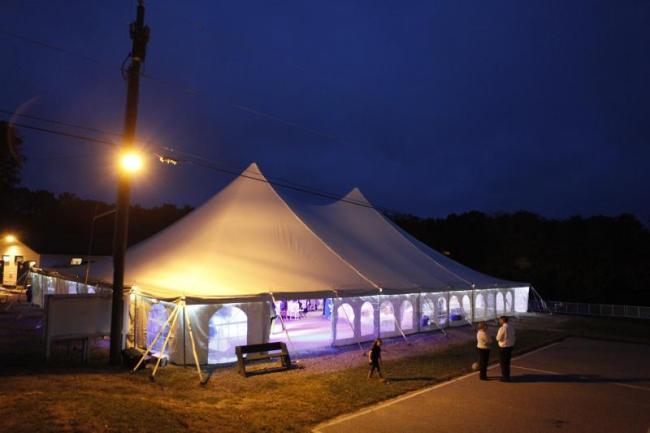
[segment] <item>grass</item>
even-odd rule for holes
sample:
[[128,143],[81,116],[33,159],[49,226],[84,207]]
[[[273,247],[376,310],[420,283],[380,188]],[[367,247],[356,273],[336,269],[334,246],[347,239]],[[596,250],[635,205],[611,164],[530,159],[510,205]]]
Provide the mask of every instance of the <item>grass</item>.
[[[436,383],[467,372],[476,357],[473,341],[467,341],[412,356],[385,362],[384,369],[388,381],[366,380],[367,369],[360,359],[358,366],[326,373],[310,372],[309,368],[242,378],[233,367],[217,369],[206,386],[199,386],[195,371],[190,368],[166,367],[152,383],[144,371],[131,375],[123,370],[110,370],[99,363],[85,367],[68,368],[54,367],[6,372],[0,379],[0,431],[25,432],[67,431],[72,432],[173,432],[181,430],[203,432],[307,432],[316,424],[332,417]],[[608,327],[622,322],[597,319],[558,317],[550,321],[523,325],[518,329],[516,353],[522,353],[573,334],[602,338],[630,338],[650,343],[650,323],[623,323],[617,332]]]

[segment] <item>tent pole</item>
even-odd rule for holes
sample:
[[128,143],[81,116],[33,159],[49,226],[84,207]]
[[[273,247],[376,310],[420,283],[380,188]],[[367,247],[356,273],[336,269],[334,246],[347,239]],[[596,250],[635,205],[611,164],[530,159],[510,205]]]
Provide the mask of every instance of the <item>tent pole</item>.
[[[471,297],[472,301],[471,312],[470,318],[467,317],[467,315],[464,315],[464,318],[473,328],[474,324],[474,311],[473,304],[474,294],[474,290],[472,289]],[[461,305],[463,309],[464,314],[465,313],[464,306],[462,306],[462,304],[465,294],[461,299]]]
[[[284,321],[281,313],[278,317],[280,318],[281,324],[284,331],[286,335],[288,341],[292,347],[295,353],[296,349],[290,337],[288,330],[285,325]],[[276,301],[274,296],[272,292],[269,292],[270,295],[273,302],[273,306],[275,309],[275,305]]]
[[451,327],[450,323],[451,323],[450,301],[450,291],[447,291],[447,327]]
[[475,284],[472,284],[472,296],[471,313],[472,323],[476,322],[475,321]]
[[[344,307],[343,309],[347,320],[353,333],[353,337],[356,341],[358,345],[359,349],[363,351],[362,345],[361,345],[360,341],[356,338],[354,326],[351,321],[348,313],[346,309]],[[333,292],[339,301],[343,300],[342,299],[336,290],[333,290]],[[338,313],[337,311],[337,315],[338,317]]]
[[[192,349],[194,359],[197,370],[201,383],[203,383],[203,379],[197,354],[195,346],[195,342],[191,325],[191,321],[189,317],[186,313],[186,306],[185,301],[181,301],[183,302],[183,314],[189,333]],[[184,327],[185,329],[185,324]]]
[[[183,366],[185,369],[186,363],[186,312],[185,303],[183,300],[183,312],[182,310],[183,318]],[[184,295],[183,298],[184,300]]]
[[158,332],[143,354],[140,360],[133,369],[132,372],[133,374],[137,370],[151,350],[156,343],[160,336],[164,330],[169,324],[172,318],[175,314],[179,306],[177,305]]
[[381,295],[377,295],[377,308],[376,313],[378,324],[377,333],[377,337],[380,338],[381,338],[381,312],[380,310],[381,304],[379,296]]
[[407,338],[402,329],[396,317],[394,315],[394,320],[397,327],[405,342],[409,345],[410,345],[410,343]]
[[161,349],[161,356],[159,356],[157,360],[151,375],[151,380],[153,380],[161,361],[170,338],[175,326],[177,318],[180,312],[180,306],[182,301],[178,302],[174,317],[170,326],[169,331],[164,341],[163,345]]
[[410,343],[407,338],[403,331],[399,322],[395,316],[393,313],[394,321],[397,327],[405,342],[409,345],[410,345]]

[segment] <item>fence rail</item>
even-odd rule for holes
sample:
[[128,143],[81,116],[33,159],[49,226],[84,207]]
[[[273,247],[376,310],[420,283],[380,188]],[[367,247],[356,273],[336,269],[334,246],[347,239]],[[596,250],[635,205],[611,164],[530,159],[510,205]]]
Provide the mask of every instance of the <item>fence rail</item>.
[[544,302],[531,302],[529,310],[539,312],[550,312],[558,314],[581,315],[593,316],[612,317],[634,318],[639,319],[650,319],[650,307],[626,305],[604,304],[580,303],[553,301],[546,301]]

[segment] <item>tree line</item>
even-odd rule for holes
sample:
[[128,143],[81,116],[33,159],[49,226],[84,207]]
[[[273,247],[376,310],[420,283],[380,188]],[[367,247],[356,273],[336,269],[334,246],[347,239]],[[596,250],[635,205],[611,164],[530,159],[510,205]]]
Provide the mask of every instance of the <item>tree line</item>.
[[468,266],[485,273],[509,280],[531,283],[544,298],[551,300],[638,305],[650,305],[650,232],[634,215],[624,214],[617,217],[599,216],[584,217],[576,216],[565,219],[548,219],[529,212],[491,215],[474,211],[461,214],[452,214],[444,218],[422,218],[406,215],[392,215],[393,220],[404,229],[433,248]]
[[[422,218],[402,214],[388,215],[401,227],[431,247],[476,270],[508,280],[531,283],[544,298],[555,300],[643,305],[650,305],[650,232],[634,215],[575,217],[564,219],[550,219],[528,212],[492,214],[474,211],[461,214],[452,214],[444,218]],[[24,159],[20,151],[21,139],[8,124],[0,122],[0,230],[15,232],[26,244],[42,254],[87,254],[93,216],[112,209],[114,204],[80,198],[70,193],[55,194],[41,190],[35,191],[19,187],[21,169]],[[146,239],[186,215],[192,210],[190,206],[178,207],[172,203],[150,208],[133,205],[130,210],[129,245]],[[94,231],[93,254],[108,255],[112,253],[113,214],[97,220]]]

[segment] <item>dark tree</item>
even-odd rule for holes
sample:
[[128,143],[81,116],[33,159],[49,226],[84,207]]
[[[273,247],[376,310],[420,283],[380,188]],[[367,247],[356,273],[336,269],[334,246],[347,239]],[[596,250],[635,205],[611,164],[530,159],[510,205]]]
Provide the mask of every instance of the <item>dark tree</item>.
[[0,193],[5,199],[7,193],[14,189],[20,183],[20,177],[21,169],[25,159],[22,153],[22,140],[18,135],[15,128],[5,121],[0,121]]

